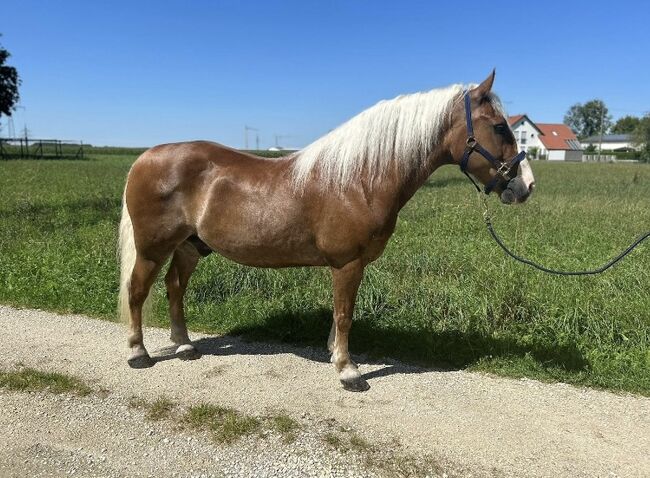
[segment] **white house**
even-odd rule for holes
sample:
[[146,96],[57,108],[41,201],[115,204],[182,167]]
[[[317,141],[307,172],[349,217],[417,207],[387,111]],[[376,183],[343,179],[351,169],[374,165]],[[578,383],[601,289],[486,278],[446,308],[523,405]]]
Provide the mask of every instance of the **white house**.
[[514,116],[507,118],[519,146],[520,150],[528,152],[530,148],[537,148],[538,150],[543,147],[538,135],[543,134],[538,127],[525,114]]
[[[602,151],[633,151],[635,148],[630,134],[604,134],[602,137]],[[595,135],[581,140],[581,144],[584,149],[593,146],[597,149],[601,146],[601,139],[600,135]]]
[[525,114],[509,117],[508,120],[521,150],[528,152],[534,147],[536,152],[535,156],[529,155],[531,159],[545,158],[551,161],[582,161],[582,148],[580,143],[570,128],[563,124],[534,123]]

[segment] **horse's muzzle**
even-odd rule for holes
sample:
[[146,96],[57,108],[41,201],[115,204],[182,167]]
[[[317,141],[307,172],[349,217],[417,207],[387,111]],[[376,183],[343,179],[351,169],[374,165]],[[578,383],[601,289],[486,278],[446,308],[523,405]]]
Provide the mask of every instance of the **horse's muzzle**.
[[532,192],[533,188],[533,185],[527,185],[523,179],[519,176],[509,180],[506,187],[500,195],[501,201],[505,204],[512,204],[525,202]]

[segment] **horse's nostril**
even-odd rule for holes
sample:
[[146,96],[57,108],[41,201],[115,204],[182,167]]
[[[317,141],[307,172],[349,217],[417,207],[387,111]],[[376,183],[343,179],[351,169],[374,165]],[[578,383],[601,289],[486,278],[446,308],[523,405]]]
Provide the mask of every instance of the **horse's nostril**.
[[533,193],[532,192],[535,187],[535,182],[533,182],[535,181],[531,182],[528,189],[529,189],[529,193]]

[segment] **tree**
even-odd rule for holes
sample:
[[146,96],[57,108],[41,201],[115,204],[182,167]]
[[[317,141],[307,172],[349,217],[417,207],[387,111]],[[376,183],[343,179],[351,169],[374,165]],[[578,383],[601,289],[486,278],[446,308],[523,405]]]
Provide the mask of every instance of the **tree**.
[[20,84],[20,80],[17,72],[14,67],[6,65],[6,60],[11,56],[9,52],[0,45],[0,115],[11,116],[12,111],[15,109],[15,106],[19,99],[18,87]]
[[642,160],[650,163],[650,113],[646,113],[644,117],[640,119],[638,124],[632,134],[633,141],[640,150]]
[[639,117],[628,115],[618,119],[614,125],[611,130],[612,133],[621,134],[628,134],[633,133],[641,121]]
[[601,130],[601,118],[602,120],[602,127],[603,133],[607,132],[612,124],[611,117],[608,113],[607,108],[602,100],[595,99],[583,104],[577,103],[569,109],[564,118],[564,123],[570,127],[580,139],[595,135],[600,134]]

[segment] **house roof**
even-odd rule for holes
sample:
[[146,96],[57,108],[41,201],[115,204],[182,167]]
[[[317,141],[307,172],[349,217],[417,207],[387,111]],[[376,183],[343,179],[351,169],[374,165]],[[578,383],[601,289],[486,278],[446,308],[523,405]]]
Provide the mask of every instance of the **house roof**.
[[511,116],[507,119],[509,125],[513,128],[521,121],[526,120],[540,133],[542,133],[541,132],[535,123],[525,114],[521,114],[517,115]]
[[549,124],[537,123],[536,125],[542,133],[539,137],[539,139],[547,150],[578,150],[582,149],[579,142],[571,129],[567,125],[561,124]]
[[517,123],[527,115],[524,114],[518,114],[520,115],[509,116],[508,119],[508,124],[512,126]]
[[[604,134],[602,137],[602,143],[622,143],[631,142],[631,134]],[[583,143],[600,143],[600,135],[593,135],[580,141]]]

